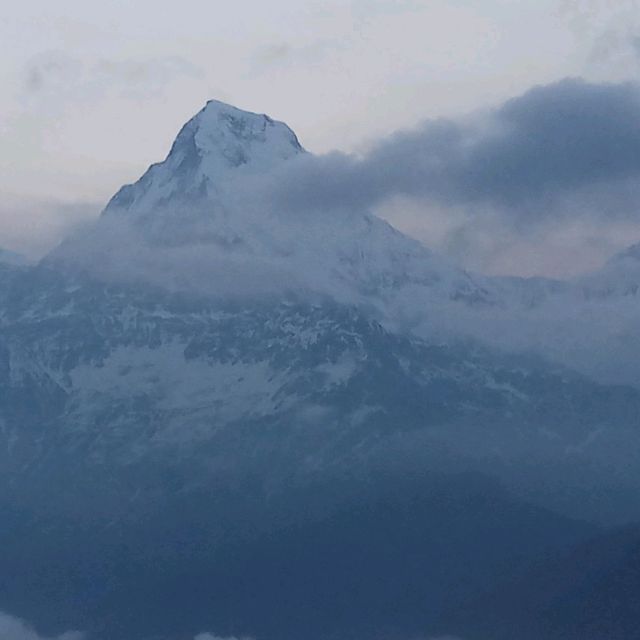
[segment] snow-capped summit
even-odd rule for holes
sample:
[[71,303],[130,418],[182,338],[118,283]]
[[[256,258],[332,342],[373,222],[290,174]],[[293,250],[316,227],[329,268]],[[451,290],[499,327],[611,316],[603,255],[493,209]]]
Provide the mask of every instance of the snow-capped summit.
[[122,187],[109,203],[105,211],[106,215],[131,212],[141,215],[147,214],[154,209],[170,205],[191,204],[205,197],[218,197],[232,171],[239,170],[245,175],[264,172],[272,169],[282,162],[304,152],[294,132],[284,123],[275,121],[266,115],[244,111],[216,100],[210,100],[203,109],[184,125],[163,162],[152,165],[136,183]]
[[142,277],[167,286],[177,280],[181,289],[191,286],[243,295],[256,292],[311,291],[337,299],[379,303],[395,312],[406,306],[425,308],[426,298],[486,303],[491,297],[484,283],[430,252],[423,244],[401,233],[367,210],[306,211],[304,199],[294,208],[281,207],[271,193],[287,178],[284,163],[310,162],[306,169],[312,170],[313,155],[305,152],[293,131],[286,124],[212,100],[180,130],[165,161],[151,166],[137,182],[123,187],[108,204],[96,227],[82,237],[67,242],[51,257],[81,263],[91,269],[121,278]]

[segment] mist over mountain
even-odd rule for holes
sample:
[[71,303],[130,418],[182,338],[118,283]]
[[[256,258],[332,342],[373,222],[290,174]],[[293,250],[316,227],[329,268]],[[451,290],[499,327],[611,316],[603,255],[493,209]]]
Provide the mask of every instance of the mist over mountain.
[[[563,281],[538,278],[488,277],[462,269],[372,214],[367,207],[370,202],[353,195],[372,191],[370,182],[354,178],[348,157],[315,156],[304,151],[294,133],[285,124],[211,100],[180,132],[165,161],[152,166],[135,184],[125,186],[112,198],[98,222],[69,239],[46,258],[44,264],[70,265],[105,282],[140,282],[175,291],[190,291],[226,298],[280,297],[288,294],[329,298],[341,303],[364,307],[391,331],[409,332],[424,339],[450,343],[462,339],[478,340],[503,350],[536,354],[607,383],[635,385],[639,377],[640,347],[634,335],[638,319],[636,297],[640,279],[636,261],[625,251],[593,273]],[[564,83],[552,91],[577,97],[597,93],[593,87]],[[536,97],[544,105],[553,89],[519,100],[524,104]],[[377,159],[378,173],[394,164],[390,158],[386,165]],[[417,161],[413,169],[418,175],[429,169]],[[314,199],[313,192],[323,193],[323,184],[332,195]],[[425,155],[434,151],[422,141]],[[419,141],[428,134],[417,132]]]
[[12,251],[7,250],[0,247],[0,263],[10,265],[16,266],[20,266],[27,265],[29,261],[26,257]]
[[[95,224],[68,238],[37,266],[0,262],[0,559],[0,609],[30,621],[46,638],[79,628],[92,640],[183,640],[210,628],[220,635],[268,640],[426,637],[458,631],[447,612],[466,610],[464,638],[483,640],[501,632],[501,585],[525,579],[545,557],[564,557],[606,528],[640,519],[638,343],[637,250],[632,247],[595,273],[568,281],[488,277],[459,268],[371,213],[347,159],[309,155],[286,124],[211,100],[180,132],[166,158],[113,197]],[[325,198],[311,197],[337,165],[344,171]],[[492,609],[474,615],[479,594],[486,594]],[[547,626],[536,640],[555,640],[556,627]]]

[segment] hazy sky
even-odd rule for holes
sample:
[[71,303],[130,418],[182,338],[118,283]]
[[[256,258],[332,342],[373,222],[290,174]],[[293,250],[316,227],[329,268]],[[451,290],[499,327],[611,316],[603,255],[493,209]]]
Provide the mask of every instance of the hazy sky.
[[[95,213],[121,184],[136,179],[150,163],[162,159],[179,127],[211,97],[287,121],[310,151],[357,151],[376,139],[435,117],[455,118],[500,104],[538,84],[548,84],[571,75],[597,83],[636,80],[640,71],[640,6],[636,0],[326,0],[234,0],[184,0],[178,3],[152,1],[26,0],[4,4],[0,34],[0,246],[41,254],[71,226]],[[439,249],[452,246],[450,220],[467,214],[425,208],[413,202],[396,204],[388,217]],[[593,236],[604,237],[601,228],[562,231],[539,240],[554,247],[566,245],[583,267],[593,266],[636,231],[628,219],[623,233],[620,226],[604,234],[606,241],[594,248]],[[521,247],[520,253],[529,251],[525,266],[510,256],[517,244],[509,231],[504,237],[501,255],[491,243],[482,250],[468,249],[470,265],[492,271],[550,272],[576,271],[564,262],[550,268],[534,245]],[[473,235],[486,244],[486,228]]]

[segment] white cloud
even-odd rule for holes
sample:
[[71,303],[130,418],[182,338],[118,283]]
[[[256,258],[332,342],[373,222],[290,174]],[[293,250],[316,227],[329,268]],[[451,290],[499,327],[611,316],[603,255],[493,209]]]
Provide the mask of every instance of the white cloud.
[[39,635],[29,624],[19,619],[0,612],[0,638],[3,640],[83,640],[84,636],[81,632],[69,631],[55,637],[47,636],[47,637]]
[[202,633],[195,636],[194,640],[252,640],[249,638],[223,637],[215,635],[211,633]]
[[[86,640],[85,634],[75,631],[68,631],[54,637],[50,636],[43,636],[36,632],[27,622],[4,613],[0,612],[0,640]],[[248,637],[231,637],[221,636],[208,632],[203,632],[195,636],[193,640],[254,640]],[[443,638],[433,640],[457,640],[455,639]]]

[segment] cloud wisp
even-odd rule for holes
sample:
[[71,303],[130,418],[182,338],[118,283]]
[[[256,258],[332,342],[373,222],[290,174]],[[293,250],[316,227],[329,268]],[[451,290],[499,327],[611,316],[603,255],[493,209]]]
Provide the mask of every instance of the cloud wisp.
[[194,640],[252,640],[251,638],[241,637],[243,638],[229,637],[223,637],[210,633],[201,633],[195,636]]
[[23,86],[23,97],[29,100],[46,100],[49,104],[52,99],[65,100],[81,100],[89,98],[99,98],[110,92],[115,92],[125,97],[140,100],[152,98],[163,94],[176,78],[184,77],[202,79],[202,70],[192,63],[178,56],[171,56],[141,59],[129,59],[103,58],[90,63],[64,52],[54,50],[41,52],[30,60],[24,69]]
[[29,625],[25,622],[17,618],[0,612],[0,637],[4,640],[85,640],[84,634],[73,631],[69,631],[55,637],[45,637],[40,635]]
[[[30,625],[26,622],[13,616],[0,612],[0,637],[3,640],[90,640],[86,634],[76,631],[68,631],[54,637],[41,635]],[[224,637],[208,632],[204,632],[196,635],[193,640],[254,640],[247,637]]]

